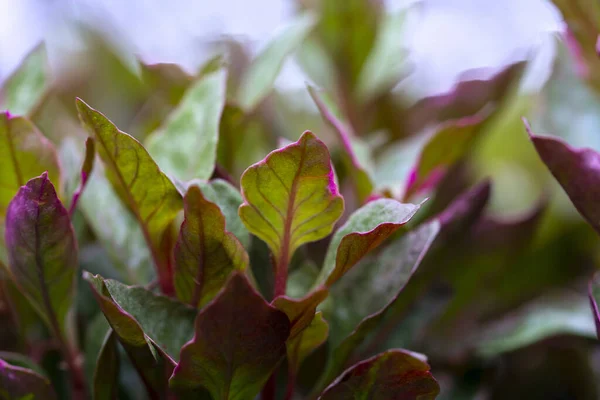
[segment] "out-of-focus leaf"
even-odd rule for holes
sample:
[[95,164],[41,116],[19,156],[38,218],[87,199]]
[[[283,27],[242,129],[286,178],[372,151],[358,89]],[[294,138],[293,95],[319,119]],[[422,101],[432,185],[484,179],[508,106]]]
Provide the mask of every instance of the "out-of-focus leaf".
[[107,168],[107,175],[112,184],[135,216],[140,224],[156,265],[159,282],[163,291],[168,294],[173,292],[172,273],[170,260],[165,260],[160,250],[160,244],[166,229],[182,207],[182,201],[181,196],[173,184],[159,168],[141,144],[132,137],[121,131],[100,113],[90,107],[82,101],[78,99],[77,106],[82,123],[95,136],[97,143],[97,149]]
[[39,131],[30,121],[22,117],[13,117],[7,112],[2,112],[0,117],[0,218],[3,220],[8,204],[21,186],[25,185],[28,180],[47,171],[50,179],[60,188],[60,171],[57,154],[53,145]]
[[226,221],[218,206],[205,198],[199,188],[191,185],[184,198],[184,219],[174,251],[175,265],[174,283],[176,292],[180,300],[195,307],[201,307],[213,298],[221,289],[227,281],[230,274],[235,270],[243,271],[247,268],[249,261],[248,255],[242,245],[232,233],[228,232],[225,228]]
[[407,110],[407,115],[411,117],[408,123],[409,132],[418,132],[430,124],[437,124],[452,120],[460,119],[473,116],[484,110],[487,105],[500,103],[509,96],[520,79],[525,69],[527,61],[520,61],[509,65],[497,73],[486,79],[472,77],[482,76],[482,70],[473,70],[465,72],[455,87],[447,93],[425,98],[416,103]]
[[298,335],[310,324],[314,317],[317,306],[327,297],[329,291],[325,288],[319,288],[307,295],[301,299],[293,299],[286,296],[278,296],[271,304],[286,314],[290,322],[291,329],[289,337],[292,339]]
[[373,332],[401,297],[402,290],[419,265],[439,231],[439,222],[434,220],[402,236],[388,245],[379,253],[365,259],[351,270],[344,278],[331,288],[331,296],[334,302],[334,307],[327,319],[330,324],[330,343],[332,351],[329,361],[316,389],[321,389],[341,373],[353,351],[363,342],[369,333]]
[[303,13],[296,18],[287,29],[270,42],[267,46],[257,57],[252,63],[246,72],[240,85],[237,96],[237,100],[242,108],[247,111],[253,110],[268,94],[271,90],[274,82],[287,56],[296,49],[310,32],[316,23],[316,19],[314,15],[310,13]]
[[331,400],[357,398],[367,398],[375,400],[402,400],[407,399],[432,400],[436,398],[441,388],[430,372],[430,368],[423,356],[403,350],[393,349],[360,362],[347,370],[320,395],[321,400]]
[[111,329],[106,336],[97,360],[93,383],[93,400],[111,400],[117,398],[117,392],[119,368],[119,363],[117,343],[117,336]]
[[589,291],[588,295],[595,323],[597,335],[600,340],[600,311],[598,305],[600,297],[600,273],[596,273],[592,279],[589,284]]
[[362,102],[366,102],[374,98],[395,86],[402,77],[407,73],[408,66],[406,60],[407,50],[401,39],[404,33],[406,16],[408,9],[404,9],[399,12],[387,14],[383,18],[375,42],[363,67],[359,75],[356,89],[358,98]]
[[600,234],[600,208],[597,203],[600,199],[600,164],[600,153],[588,148],[575,149],[559,138],[534,135],[526,122],[526,127],[533,143],[541,159],[565,191],[579,212],[596,231]]
[[288,367],[296,374],[303,360],[327,340],[329,329],[327,321],[323,317],[322,312],[318,312],[314,316],[309,325],[295,337],[289,339],[287,343],[287,355]]
[[[262,161],[248,168],[241,178],[242,194],[245,200],[239,210],[239,215],[249,231],[267,243],[276,258],[277,278],[287,279],[287,265],[295,251],[302,244],[321,239],[331,232],[334,224],[343,213],[344,203],[335,184],[329,153],[325,145],[310,132],[305,132],[298,142],[272,152]],[[285,288],[285,282],[276,282],[276,287]]]
[[47,173],[43,173],[40,177],[34,178],[21,188],[9,205],[6,216],[6,246],[8,251],[9,265],[13,278],[24,294],[55,335],[60,336],[65,333],[67,316],[73,301],[78,265],[77,257],[78,251],[73,229],[66,210],[59,199]]
[[205,387],[215,399],[252,399],[257,395],[273,371],[285,355],[285,344],[290,332],[290,324],[285,314],[271,306],[251,287],[246,277],[240,273],[234,273],[223,291],[205,308],[197,315],[195,338],[181,349],[181,360],[174,371],[169,383],[175,388],[186,388]]
[[480,354],[488,357],[522,348],[549,337],[566,334],[576,335],[593,338],[597,336],[593,322],[590,317],[589,304],[583,296],[577,296],[567,293],[543,296],[534,302],[508,315],[504,318],[492,324],[479,333],[480,339],[477,344],[477,349]]
[[90,285],[101,309],[109,323],[146,385],[150,395],[159,397],[165,393],[167,386],[167,378],[165,374],[173,368],[179,358],[179,350],[193,335],[193,322],[196,315],[195,310],[167,297],[157,295],[141,287],[127,286],[113,280],[105,280],[99,276],[94,276],[85,272],[84,277]]
[[0,396],[7,399],[24,400],[46,399],[51,400],[56,399],[56,395],[48,379],[45,378],[32,370],[12,365],[1,359],[0,360]]
[[368,203],[351,215],[346,223],[335,232],[330,243],[320,275],[318,282],[327,286],[331,286],[343,276],[366,255],[371,251],[376,248],[403,225],[407,223],[419,209],[420,205],[404,204],[392,199],[380,199]]
[[366,170],[361,164],[355,152],[351,141],[353,136],[350,126],[342,121],[334,112],[331,107],[332,102],[326,103],[323,95],[313,88],[309,87],[309,92],[316,104],[322,116],[338,135],[338,139],[341,143],[344,149],[345,159],[349,170],[348,174],[354,185],[359,202],[362,203],[366,200],[373,190],[373,184],[369,175]]
[[170,114],[162,128],[152,134],[147,141],[148,150],[162,170],[171,176],[181,180],[202,179],[208,179],[212,174],[215,164],[219,129],[219,124],[225,101],[225,91],[227,75],[225,67],[221,67],[203,76],[189,88],[176,109]]
[[17,115],[29,115],[40,102],[48,89],[49,85],[49,75],[47,69],[47,53],[44,45],[40,44],[33,49],[25,58],[13,75],[8,78],[0,92],[0,108],[6,109],[11,113]]
[[428,139],[425,135],[419,135],[405,141],[390,144],[384,148],[377,159],[374,174],[374,181],[378,190],[392,190],[395,196],[402,196],[406,185],[414,166],[417,162],[420,154]]
[[81,169],[80,178],[80,183],[78,189],[74,192],[73,197],[71,203],[69,207],[69,215],[72,217],[75,210],[80,197],[87,184],[89,178],[92,172],[94,164],[95,158],[95,143],[93,138],[90,137],[86,139],[85,146],[86,147],[85,156]]

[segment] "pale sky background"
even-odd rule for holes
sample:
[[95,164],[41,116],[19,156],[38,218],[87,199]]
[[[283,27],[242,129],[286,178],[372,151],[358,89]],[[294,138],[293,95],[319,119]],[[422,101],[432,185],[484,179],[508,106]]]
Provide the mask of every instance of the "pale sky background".
[[[65,22],[70,18],[76,18],[106,28],[120,44],[131,47],[146,62],[176,62],[192,72],[205,59],[200,43],[221,34],[233,35],[246,41],[255,52],[284,25],[294,13],[292,0],[140,0],[0,0],[0,78],[0,82],[16,67],[27,52],[41,40],[47,40],[51,57],[53,46],[71,46]],[[408,33],[404,39],[409,49],[415,73],[408,85],[418,95],[432,94],[449,89],[463,70],[480,67],[496,68],[531,51],[538,54],[536,64],[529,73],[526,85],[531,88],[539,86],[546,79],[554,48],[554,37],[562,28],[561,17],[547,0],[386,0],[389,10],[399,10],[411,3],[420,3],[411,15]],[[304,87],[306,78],[291,59],[285,66],[277,81],[278,86],[284,88]]]

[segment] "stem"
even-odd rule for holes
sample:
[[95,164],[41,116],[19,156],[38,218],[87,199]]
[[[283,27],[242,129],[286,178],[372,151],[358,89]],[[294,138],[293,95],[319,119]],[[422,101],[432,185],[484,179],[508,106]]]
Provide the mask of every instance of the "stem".
[[286,389],[285,400],[292,400],[294,394],[294,390],[296,382],[296,371],[290,366],[288,366],[288,380]]
[[261,394],[261,399],[264,400],[275,400],[276,392],[276,369],[272,374],[267,382],[263,388]]

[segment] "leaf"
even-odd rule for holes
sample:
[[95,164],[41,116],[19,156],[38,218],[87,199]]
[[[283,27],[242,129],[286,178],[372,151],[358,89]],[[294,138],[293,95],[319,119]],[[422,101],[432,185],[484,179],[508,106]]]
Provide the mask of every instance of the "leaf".
[[596,231],[600,234],[600,208],[597,204],[600,200],[600,164],[600,154],[594,150],[586,148],[580,149],[575,149],[559,138],[535,135],[525,121],[527,131],[541,159],[564,190],[578,211]]
[[57,154],[51,142],[46,139],[30,121],[22,117],[13,117],[7,112],[2,112],[0,118],[0,220],[4,218],[8,204],[21,186],[25,185],[30,178],[40,175],[47,171],[52,182],[60,182],[60,169]]
[[49,381],[34,371],[25,368],[14,366],[1,359],[0,360],[0,397],[8,399],[43,399],[51,400],[56,399],[56,395]]
[[366,255],[371,251],[376,248],[412,218],[419,209],[421,205],[404,204],[392,199],[379,199],[370,202],[353,213],[345,224],[335,232],[327,250],[323,267],[317,282],[324,283],[327,287],[331,286],[343,276]]
[[31,51],[13,74],[6,81],[0,93],[1,106],[13,114],[20,115],[28,115],[34,111],[41,101],[49,86],[49,74],[47,70],[47,55],[45,46],[41,43]]
[[324,344],[327,339],[329,331],[329,327],[327,323],[323,318],[322,312],[318,312],[314,316],[310,323],[300,334],[295,337],[288,339],[287,346],[287,355],[288,367],[296,374],[299,369],[301,364],[306,357],[323,344]]
[[264,50],[255,58],[243,77],[236,97],[241,108],[248,112],[256,108],[259,104],[268,94],[271,90],[272,86],[288,55],[294,51],[303,41],[310,32],[316,23],[316,19],[314,15],[310,13],[303,13],[297,17],[286,29],[270,42]]
[[249,231],[267,243],[274,255],[279,276],[287,276],[287,273],[279,275],[281,270],[285,269],[295,251],[300,245],[323,238],[331,232],[334,224],[342,214],[344,206],[343,198],[339,195],[335,183],[328,150],[324,144],[311,133],[307,131],[301,137],[299,141],[271,153],[262,161],[248,168],[241,178],[242,194],[244,201],[239,210],[239,215]]
[[216,295],[227,281],[230,274],[235,270],[244,271],[248,267],[249,257],[242,245],[233,234],[225,229],[225,219],[218,206],[210,201],[206,200],[199,188],[191,185],[184,198],[184,218],[174,252],[175,264],[174,284],[177,295],[180,300],[193,306],[202,307]]
[[349,125],[338,118],[325,102],[323,95],[313,88],[309,86],[308,90],[310,94],[317,106],[324,120],[332,127],[344,149],[345,161],[348,166],[350,178],[354,183],[357,196],[360,203],[363,203],[373,191],[373,184],[367,171],[363,167],[354,151],[351,141],[354,135]]
[[329,293],[326,288],[320,288],[299,299],[293,299],[286,296],[278,296],[271,304],[286,314],[290,322],[291,329],[290,334],[290,339],[294,339],[308,326],[309,326],[314,317],[318,305],[325,300]]
[[186,92],[178,106],[169,116],[162,127],[156,131],[148,138],[147,145],[149,152],[163,171],[169,175],[181,180],[202,179],[209,179],[214,169],[219,135],[219,124],[225,101],[227,72],[225,67],[220,67],[199,78]]
[[195,323],[197,335],[181,349],[181,360],[174,371],[169,384],[175,388],[192,388],[201,386],[208,390],[214,399],[230,400],[237,399],[242,400],[255,398],[273,371],[285,355],[285,344],[290,332],[290,324],[285,314],[266,303],[250,285],[246,277],[239,272],[233,274],[223,291],[206,307],[199,313]]
[[158,167],[140,143],[132,137],[120,131],[103,115],[78,99],[77,106],[82,124],[96,137],[98,153],[106,165],[109,180],[123,199],[140,224],[156,265],[159,281],[164,292],[173,293],[171,265],[164,260],[160,250],[160,242],[165,231],[182,207],[181,197],[175,186]]
[[143,288],[123,285],[123,284],[84,272],[84,278],[89,284],[103,313],[135,367],[145,383],[150,394],[156,397],[164,394],[167,388],[167,379],[164,372],[172,370],[178,360],[179,350],[193,335],[193,321],[196,314],[195,310],[169,298],[155,294]]
[[78,268],[78,249],[73,229],[66,210],[58,198],[46,172],[39,177],[34,178],[21,188],[9,205],[6,216],[6,246],[8,250],[9,268],[16,283],[54,334],[61,336],[65,331],[66,318],[73,302],[76,276]]
[[117,398],[119,367],[119,363],[117,343],[117,337],[112,330],[109,330],[99,354],[93,380],[93,400],[111,400]]
[[596,273],[590,282],[588,292],[589,299],[593,314],[596,327],[597,336],[600,340],[600,312],[598,304],[600,297],[600,274]]
[[432,400],[439,394],[440,388],[437,382],[430,373],[430,368],[423,356],[403,350],[393,349],[360,362],[347,370],[320,395],[320,400],[337,399],[366,398],[374,400],[407,400],[411,399]]
[[402,236],[385,247],[381,252],[366,259],[352,269],[343,280],[331,288],[331,297],[334,302],[334,307],[330,316],[326,315],[330,325],[330,334],[329,341],[331,348],[330,359],[317,387],[321,389],[335,378],[341,372],[352,353],[380,323],[402,298],[402,290],[417,268],[430,247],[440,229],[439,221],[433,220]]
[[93,138],[90,137],[86,139],[85,146],[86,146],[85,157],[81,168],[80,179],[80,183],[78,189],[74,192],[73,197],[69,209],[69,216],[72,217],[77,205],[79,198],[86,186],[93,169],[95,158],[95,143]]

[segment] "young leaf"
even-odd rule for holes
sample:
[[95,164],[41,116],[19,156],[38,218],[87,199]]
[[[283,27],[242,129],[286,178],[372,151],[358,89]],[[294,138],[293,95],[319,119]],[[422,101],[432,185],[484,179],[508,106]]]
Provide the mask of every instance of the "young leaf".
[[140,143],[132,137],[120,131],[103,115],[78,99],[77,106],[82,123],[95,137],[98,151],[107,168],[108,177],[112,184],[133,213],[140,224],[156,265],[159,281],[164,292],[168,294],[173,293],[171,264],[163,259],[160,248],[162,237],[169,225],[182,207],[181,196],[174,185],[158,167]]
[[240,217],[250,231],[268,244],[276,260],[276,295],[284,294],[287,275],[287,265],[295,251],[300,245],[323,238],[331,232],[334,224],[342,214],[344,206],[343,198],[339,195],[335,183],[329,155],[327,148],[315,135],[307,131],[302,136],[299,141],[271,153],[262,161],[248,168],[241,178],[242,194],[244,201],[239,210]]
[[354,182],[359,203],[363,203],[371,193],[373,189],[373,184],[369,175],[365,169],[361,165],[354,151],[351,141],[353,134],[349,125],[341,121],[327,105],[324,100],[322,94],[313,88],[309,87],[309,92],[317,106],[322,116],[329,124],[337,134],[338,138],[341,142],[345,151],[346,161],[349,167],[350,173]]
[[117,337],[113,330],[109,330],[98,357],[94,374],[93,385],[93,396],[94,400],[111,400],[117,398],[119,367],[119,363],[117,343]]
[[257,395],[273,371],[285,355],[285,344],[290,332],[290,324],[285,314],[266,303],[250,285],[247,278],[237,271],[230,279],[223,291],[205,308],[196,317],[196,333],[193,339],[182,348],[180,360],[173,373],[169,383],[175,388],[188,388],[203,387],[208,390],[214,399],[252,399]]
[[225,91],[227,75],[226,69],[221,67],[203,76],[189,88],[178,106],[167,119],[164,126],[150,136],[147,142],[148,151],[165,173],[180,180],[207,179],[211,177],[215,165],[219,128],[219,124],[225,101]]
[[12,365],[1,359],[0,360],[0,398],[5,399],[25,400],[34,399],[44,399],[51,400],[56,399],[56,395],[48,379],[45,378],[32,370]]
[[60,182],[60,172],[57,154],[51,142],[43,136],[35,126],[28,120],[22,117],[13,117],[7,112],[2,112],[0,116],[0,220],[5,215],[7,206],[20,187],[26,184],[27,180],[46,171],[53,182]]
[[600,297],[600,274],[596,273],[592,279],[589,284],[589,298],[595,322],[597,335],[600,340],[600,311],[598,305]]
[[252,63],[244,75],[236,97],[240,105],[244,110],[249,111],[253,110],[268,94],[279,72],[282,67],[287,56],[291,53],[299,46],[315,25],[316,20],[315,16],[310,13],[304,13],[296,18],[288,28],[268,44],[266,48],[262,51]]
[[242,245],[233,234],[225,230],[225,219],[217,205],[205,199],[199,188],[191,185],[184,198],[184,218],[174,252],[175,262],[174,282],[176,293],[180,300],[195,307],[201,307],[213,298],[225,284],[230,274],[235,270],[244,271],[247,267],[249,262],[248,255]]
[[391,199],[380,199],[368,203],[351,215],[346,223],[334,234],[329,246],[321,272],[317,282],[322,283],[329,287],[337,281],[367,254],[378,246],[412,218],[419,209],[421,205],[403,204]]
[[0,92],[0,98],[2,107],[17,115],[27,115],[34,111],[35,107],[40,103],[48,88],[49,78],[47,70],[47,53],[44,45],[40,44],[29,53],[13,75],[9,77]]
[[74,192],[73,197],[69,209],[69,216],[72,217],[77,205],[79,199],[82,193],[86,186],[93,169],[95,158],[95,143],[93,138],[89,137],[86,140],[85,145],[86,147],[85,156],[81,170],[80,177],[81,180],[78,189]]
[[528,124],[524,121],[529,135],[541,159],[565,191],[578,211],[596,231],[600,234],[600,208],[598,204],[600,200],[600,154],[589,148],[575,149],[559,138],[535,135],[531,130]]
[[301,299],[293,299],[286,296],[278,296],[272,303],[273,306],[282,311],[287,315],[291,326],[290,339],[294,338],[298,335],[310,324],[314,317],[317,306],[325,300],[329,293],[326,288],[319,288]]
[[67,314],[72,306],[75,286],[75,279],[78,267],[78,251],[73,229],[66,210],[58,198],[54,187],[50,181],[46,172],[39,177],[34,178],[21,188],[9,205],[6,217],[6,246],[8,250],[9,266],[15,281],[54,334],[61,337],[64,333]]
[[317,312],[314,316],[309,325],[295,337],[288,339],[287,346],[287,353],[288,367],[296,374],[303,360],[326,341],[329,333],[329,327],[327,322],[323,317],[322,312]]
[[402,400],[406,399],[433,400],[439,393],[440,389],[438,384],[430,372],[430,368],[422,356],[403,350],[396,349],[390,350],[358,363],[347,370],[320,395],[320,400],[329,400],[357,398],[367,398],[375,400]]

